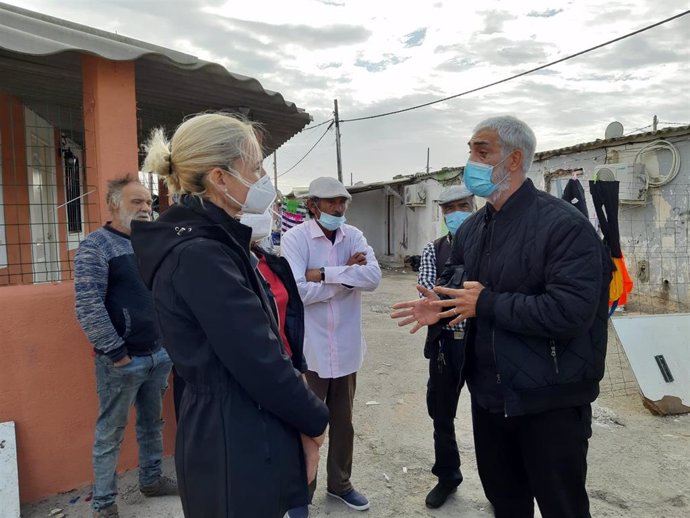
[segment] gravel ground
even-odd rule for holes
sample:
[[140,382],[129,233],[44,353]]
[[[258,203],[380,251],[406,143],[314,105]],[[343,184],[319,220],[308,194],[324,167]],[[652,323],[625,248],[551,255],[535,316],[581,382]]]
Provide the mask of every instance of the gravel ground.
[[[355,403],[355,454],[352,483],[371,500],[371,509],[365,514],[372,517],[446,517],[485,518],[493,516],[477,476],[473,447],[468,394],[463,389],[456,423],[465,479],[458,492],[439,510],[428,510],[424,505],[425,494],[436,482],[429,470],[433,461],[432,428],[425,407],[426,363],[422,356],[423,332],[411,335],[389,319],[390,307],[394,302],[414,297],[415,273],[386,270],[381,287],[364,298],[364,330],[369,346],[364,366],[360,372]],[[588,486],[593,517],[670,518],[690,517],[690,416],[655,418],[642,405],[638,395],[611,392],[602,394],[594,406],[593,438],[590,443]],[[146,499],[137,492],[136,475],[134,471],[124,474],[120,482],[121,494],[118,502],[122,518],[183,518],[177,497]],[[87,501],[90,488],[83,488],[22,509],[25,518],[47,517],[54,508],[61,508],[68,517],[90,517]],[[322,484],[317,490],[311,510],[311,517],[343,518],[358,515],[341,503],[327,498]],[[167,458],[164,469],[172,475],[172,462]],[[635,380],[631,372],[626,378]]]

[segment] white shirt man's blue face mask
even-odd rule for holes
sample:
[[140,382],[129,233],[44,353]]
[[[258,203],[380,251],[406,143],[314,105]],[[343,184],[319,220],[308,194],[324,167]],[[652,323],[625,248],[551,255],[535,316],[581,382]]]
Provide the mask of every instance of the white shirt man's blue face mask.
[[330,231],[335,231],[346,222],[345,216],[335,216],[322,212],[321,213],[318,220],[321,225],[325,228]]

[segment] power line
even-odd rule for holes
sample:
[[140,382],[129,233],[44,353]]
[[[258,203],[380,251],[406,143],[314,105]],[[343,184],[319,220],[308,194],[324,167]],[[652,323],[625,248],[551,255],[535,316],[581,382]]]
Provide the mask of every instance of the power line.
[[645,129],[653,127],[652,126],[651,124],[649,125],[635,129],[626,133],[625,135],[627,136],[628,135],[634,134]]
[[633,36],[664,24],[676,19],[690,14],[690,10],[685,11],[630,33],[576,53],[526,71],[464,92],[433,101],[402,109],[375,115],[341,120],[342,123],[359,121],[383,117],[413,110],[443,102],[472,93],[492,87],[532,73],[552,66],[574,58]]
[[333,125],[333,121],[330,121],[331,123],[326,129],[325,131],[308,151],[305,155],[300,158],[294,165],[287,170],[277,176],[279,178],[283,176],[288,173],[300,164],[313,150],[319,143],[328,132]]
[[[690,123],[669,122],[663,121],[658,121],[659,126],[660,125],[670,125],[683,126],[690,125]],[[626,136],[632,134],[636,133],[649,128],[651,128],[654,126],[651,124],[646,126],[638,128],[628,132],[625,134]]]
[[333,122],[334,119],[329,119],[314,126],[308,127],[301,130],[301,132],[303,132],[315,129],[319,127],[328,123]]

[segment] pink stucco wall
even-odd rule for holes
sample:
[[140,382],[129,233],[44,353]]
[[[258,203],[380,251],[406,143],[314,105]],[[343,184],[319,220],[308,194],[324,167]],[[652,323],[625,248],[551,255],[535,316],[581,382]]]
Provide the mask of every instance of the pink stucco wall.
[[[20,488],[22,502],[32,501],[90,483],[92,479],[91,452],[97,405],[92,349],[75,318],[73,282],[51,285],[7,286],[0,289],[0,422],[16,421]],[[137,465],[136,442],[134,434],[134,415],[132,411],[119,465],[120,471]],[[166,455],[172,453],[175,431],[172,398],[170,389],[166,395],[164,414]]]

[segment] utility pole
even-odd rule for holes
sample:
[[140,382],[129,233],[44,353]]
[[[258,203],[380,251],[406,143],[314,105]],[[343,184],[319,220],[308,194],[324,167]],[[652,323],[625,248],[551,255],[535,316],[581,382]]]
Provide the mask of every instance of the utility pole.
[[353,186],[353,174],[351,171],[351,179],[350,186]]
[[342,184],[342,172],[341,149],[340,124],[338,109],[338,103],[337,99],[334,99],[334,117],[336,132],[336,141],[337,163],[337,167],[338,179]]
[[427,154],[426,171],[427,176],[429,173],[429,163],[430,149],[428,146],[427,150]]
[[657,131],[658,123],[658,119],[657,115],[654,115],[653,118],[653,125],[652,123],[653,131],[655,132]]
[[277,164],[277,157],[276,152],[275,150],[273,154],[274,164],[274,186],[277,191],[278,189],[278,183]]

